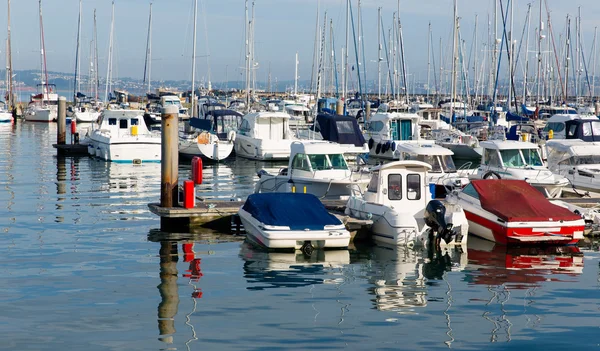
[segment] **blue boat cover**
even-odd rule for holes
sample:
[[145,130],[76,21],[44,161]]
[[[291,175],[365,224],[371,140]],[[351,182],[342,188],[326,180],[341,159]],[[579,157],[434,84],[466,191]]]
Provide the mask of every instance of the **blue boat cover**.
[[520,116],[517,114],[511,113],[509,110],[506,114],[506,121],[526,122],[530,121],[528,117]]
[[202,119],[194,117],[191,117],[189,121],[190,126],[202,130],[211,131],[212,129],[212,121],[209,119]]
[[317,123],[323,139],[341,144],[352,144],[356,146],[363,146],[366,142],[363,135],[360,130],[357,121],[354,117],[337,115],[324,113],[317,114]]
[[342,225],[341,221],[336,217],[328,212],[318,198],[312,194],[292,193],[256,193],[249,196],[242,208],[249,213],[257,220],[267,225],[280,226],[288,226],[292,230],[323,230],[325,225]]

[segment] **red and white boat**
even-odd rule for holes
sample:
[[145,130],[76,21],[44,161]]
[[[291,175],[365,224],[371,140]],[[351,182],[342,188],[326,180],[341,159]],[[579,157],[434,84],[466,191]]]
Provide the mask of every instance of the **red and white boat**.
[[469,224],[469,232],[484,239],[506,245],[517,244],[523,245],[540,244],[574,244],[583,238],[585,223],[581,216],[572,212],[565,208],[551,203],[546,197],[524,180],[474,180],[461,191],[451,194],[446,201],[462,206]]

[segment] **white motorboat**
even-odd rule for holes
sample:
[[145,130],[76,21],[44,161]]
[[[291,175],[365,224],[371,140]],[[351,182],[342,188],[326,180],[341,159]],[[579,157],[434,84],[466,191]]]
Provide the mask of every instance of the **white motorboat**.
[[6,108],[6,104],[4,102],[0,101],[0,123],[12,122],[13,121],[13,117],[11,112]]
[[190,126],[194,128],[192,132],[180,131],[179,140],[179,153],[188,157],[199,156],[206,160],[215,161],[220,161],[225,159],[231,155],[234,148],[234,141],[236,137],[236,133],[241,123],[242,116],[239,112],[232,110],[212,110],[205,113],[204,118],[191,118],[189,121]]
[[161,158],[161,137],[159,132],[150,132],[145,125],[143,118],[144,111],[140,110],[107,110],[102,111],[99,123],[99,127],[91,132],[89,136],[88,149],[89,154],[108,161],[119,162],[137,163],[150,162],[160,162]]
[[[546,123],[543,130],[543,134],[548,135],[550,139],[570,139],[596,136],[596,140],[600,140],[600,122],[596,116],[574,114],[562,113],[558,113],[549,118]],[[583,126],[578,134],[575,126],[585,124],[585,129]],[[588,141],[587,138],[584,140]]]
[[431,165],[418,161],[396,161],[373,168],[371,180],[365,193],[361,196],[354,196],[349,199],[346,206],[346,214],[356,218],[373,220],[371,231],[375,241],[390,245],[404,245],[411,246],[418,245],[427,246],[434,237],[439,245],[465,245],[468,237],[468,223],[462,208],[451,204],[444,204],[437,200],[432,200],[427,180],[427,172],[431,170]]
[[238,213],[246,231],[247,239],[260,246],[272,249],[299,249],[309,254],[315,249],[334,248],[346,248],[350,241],[350,234],[345,228],[344,224],[336,217],[328,212],[318,198],[311,194],[291,193],[261,193],[250,195]]
[[436,187],[432,197],[442,197],[450,191],[464,187],[469,181],[470,170],[464,169],[458,170],[454,164],[452,151],[436,144],[426,144],[422,145],[413,143],[399,143],[395,149],[396,157],[400,160],[412,160],[424,162],[430,165],[431,169],[427,173],[427,183]]
[[370,178],[365,173],[352,171],[345,160],[342,147],[335,143],[324,141],[296,141],[291,144],[291,154],[288,167],[280,170],[279,174],[274,175],[262,170],[258,173],[259,179],[255,187],[255,193],[282,192],[303,192],[315,195],[320,198],[331,199],[347,199],[359,188],[365,190]]
[[290,145],[295,140],[289,126],[289,121],[290,117],[287,113],[279,112],[256,112],[247,114],[243,118],[242,123],[236,135],[235,142],[235,149],[236,155],[250,159],[265,160],[287,160],[290,156]]
[[548,169],[557,175],[566,177],[575,188],[580,190],[600,192],[600,142],[588,142],[577,139],[557,139],[555,140],[550,140],[546,143],[547,153],[547,161]]
[[450,130],[434,130],[432,133],[437,144],[450,150],[451,150],[456,158],[465,159],[477,159],[481,157],[482,149],[479,144],[479,140],[473,135],[467,134],[455,129]]
[[73,116],[77,122],[86,123],[88,123],[97,122],[101,112],[93,108],[84,106],[79,106],[73,111]]
[[397,159],[395,152],[397,144],[401,142],[406,143],[434,143],[434,141],[421,139],[420,134],[419,120],[420,118],[417,114],[411,113],[390,112],[382,113],[378,112],[372,116],[367,123],[365,137],[368,138],[369,156],[388,159]]
[[504,141],[498,140],[489,140],[480,143],[483,149],[483,153],[482,160],[480,165],[472,176],[472,179],[508,179],[525,180],[533,186],[542,192],[548,197],[560,197],[563,188],[569,184],[569,180],[562,176],[553,174],[543,163],[539,151],[538,145],[528,142],[508,140]]
[[583,238],[585,223],[581,216],[561,206],[553,204],[541,193],[524,180],[474,180],[461,191],[450,194],[447,198],[448,202],[457,204],[463,208],[469,223],[469,232],[484,239],[506,245],[511,244],[525,245],[532,244],[574,244]]

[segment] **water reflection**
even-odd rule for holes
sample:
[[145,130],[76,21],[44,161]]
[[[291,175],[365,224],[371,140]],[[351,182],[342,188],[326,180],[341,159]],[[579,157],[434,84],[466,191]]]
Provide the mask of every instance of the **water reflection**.
[[[346,265],[350,264],[350,254],[348,250],[315,250],[311,256],[306,256],[301,251],[291,252],[274,252],[255,247],[245,241],[241,246],[240,255],[243,261],[244,275],[248,283],[247,290],[262,290],[274,288],[290,288],[303,287],[318,284],[337,283],[344,280],[340,269]],[[338,278],[326,278],[332,275]]]
[[512,296],[519,291],[524,291],[523,302],[523,314],[526,319],[526,328],[537,328],[542,320],[542,316],[537,314],[535,306],[542,285],[551,282],[575,282],[574,277],[583,272],[583,256],[578,247],[574,246],[527,247],[515,248],[498,245],[489,241],[474,237],[469,239],[469,267],[464,279],[470,284],[487,286],[489,295],[485,303],[485,310],[482,316],[487,322],[491,323],[490,342],[511,341],[513,325],[510,318],[511,303],[518,295]]

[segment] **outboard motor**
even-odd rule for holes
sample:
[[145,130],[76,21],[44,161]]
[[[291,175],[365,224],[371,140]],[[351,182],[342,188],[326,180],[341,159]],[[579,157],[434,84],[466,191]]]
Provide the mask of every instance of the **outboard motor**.
[[442,239],[447,243],[451,242],[455,234],[453,230],[452,231],[453,225],[452,223],[446,223],[445,217],[446,209],[442,202],[438,200],[431,200],[427,205],[425,210],[424,217],[426,225],[433,229],[431,234],[435,233],[437,234],[435,242],[438,247],[441,239]]

